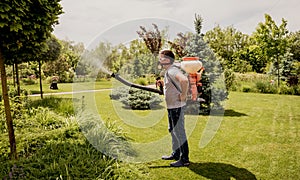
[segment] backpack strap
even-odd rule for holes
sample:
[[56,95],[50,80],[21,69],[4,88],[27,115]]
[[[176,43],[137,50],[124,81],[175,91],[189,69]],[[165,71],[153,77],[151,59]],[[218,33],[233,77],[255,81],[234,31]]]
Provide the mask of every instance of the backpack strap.
[[166,75],[167,77],[178,91],[181,93],[183,92],[181,90],[178,86],[169,75],[167,70]]

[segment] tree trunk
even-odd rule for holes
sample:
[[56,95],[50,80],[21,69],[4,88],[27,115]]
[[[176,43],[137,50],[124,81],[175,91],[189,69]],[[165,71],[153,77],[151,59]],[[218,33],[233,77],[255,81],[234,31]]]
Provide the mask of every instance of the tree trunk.
[[13,83],[14,87],[16,86],[15,77],[15,67],[13,63],[12,68]]
[[20,92],[20,87],[19,74],[18,65],[16,62],[15,66],[16,74],[16,78],[17,90],[17,94],[19,97],[21,93]]
[[280,71],[279,67],[280,69],[279,64],[279,58],[277,55],[277,82],[278,80],[277,85],[278,83],[278,89],[280,85]]
[[40,87],[40,91],[41,99],[43,99],[43,95],[42,82],[41,69],[41,61],[40,60],[38,61],[39,67],[39,73]]
[[17,159],[16,143],[15,138],[13,126],[13,121],[12,119],[8,93],[7,82],[4,59],[0,48],[0,64],[1,76],[2,90],[2,94],[4,102],[5,111],[6,117],[6,121],[8,129],[9,137],[10,149],[11,153],[10,155],[11,159]]

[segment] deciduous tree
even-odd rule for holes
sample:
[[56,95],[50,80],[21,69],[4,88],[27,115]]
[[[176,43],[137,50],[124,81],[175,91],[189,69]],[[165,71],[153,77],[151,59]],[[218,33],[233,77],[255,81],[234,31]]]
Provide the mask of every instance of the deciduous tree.
[[45,50],[46,39],[50,36],[54,25],[58,23],[58,17],[62,12],[62,6],[59,4],[60,0],[42,0],[44,1],[36,0],[1,0],[0,5],[0,66],[1,72],[2,90],[4,102],[9,138],[11,154],[11,158],[16,159],[17,157],[16,144],[13,126],[13,121],[11,117],[8,93],[7,90],[7,82],[6,77],[5,64],[11,64],[21,62],[30,59],[35,59],[37,54]]
[[281,58],[285,57],[288,50],[288,42],[287,37],[288,33],[287,26],[287,21],[284,19],[282,19],[281,23],[278,27],[275,22],[270,15],[266,14],[265,15],[265,22],[260,22],[257,27],[255,32],[253,33],[252,37],[255,43],[261,50],[262,55],[260,56],[265,64],[269,63],[273,63],[277,70],[278,83],[278,87],[280,83],[280,65],[283,59]]

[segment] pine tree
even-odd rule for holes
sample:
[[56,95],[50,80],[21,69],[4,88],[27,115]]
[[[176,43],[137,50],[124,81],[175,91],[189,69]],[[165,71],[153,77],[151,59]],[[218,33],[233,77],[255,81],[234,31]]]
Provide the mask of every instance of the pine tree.
[[200,103],[200,113],[208,114],[213,109],[218,109],[222,108],[221,102],[227,99],[228,93],[225,86],[225,82],[224,75],[222,71],[222,67],[211,49],[210,49],[208,45],[204,40],[203,36],[204,36],[201,32],[203,20],[200,15],[195,15],[194,26],[195,24],[195,29],[196,33],[188,33],[184,34],[180,33],[178,34],[178,38],[173,41],[169,43],[174,51],[175,50],[177,58],[181,58],[185,56],[194,56],[199,57],[202,63],[205,70],[202,74],[201,82],[202,84],[202,94],[199,96],[206,101]]

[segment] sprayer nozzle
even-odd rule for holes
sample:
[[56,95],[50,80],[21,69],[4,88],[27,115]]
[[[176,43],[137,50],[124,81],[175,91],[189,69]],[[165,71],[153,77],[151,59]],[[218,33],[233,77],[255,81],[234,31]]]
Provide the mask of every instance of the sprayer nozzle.
[[115,79],[115,74],[113,73],[112,72],[111,77],[114,77]]

